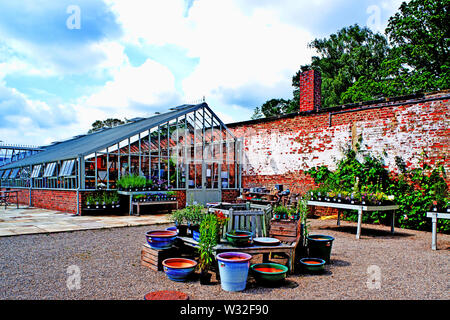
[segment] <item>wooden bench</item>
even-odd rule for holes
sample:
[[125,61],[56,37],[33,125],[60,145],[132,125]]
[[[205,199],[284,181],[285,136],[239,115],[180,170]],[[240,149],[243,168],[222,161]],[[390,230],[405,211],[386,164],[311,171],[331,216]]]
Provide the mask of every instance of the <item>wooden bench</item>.
[[[140,213],[140,208],[141,206],[150,205],[174,205],[175,203],[177,210],[178,208],[178,202],[176,201],[159,201],[141,202],[136,202],[132,201],[131,204],[132,208],[130,211],[132,215],[134,211],[134,206],[138,207],[136,213],[139,217]],[[172,210],[170,206],[168,209],[169,213]]]

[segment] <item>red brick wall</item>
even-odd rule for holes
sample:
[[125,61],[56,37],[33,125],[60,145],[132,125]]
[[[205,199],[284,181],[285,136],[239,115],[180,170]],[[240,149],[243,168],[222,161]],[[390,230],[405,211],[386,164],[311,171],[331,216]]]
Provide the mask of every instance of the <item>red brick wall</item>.
[[223,189],[222,192],[222,196],[221,201],[224,202],[234,203],[236,202],[236,198],[240,195],[240,191],[236,189]]
[[[409,168],[419,167],[422,150],[428,153],[428,163],[433,166],[439,163],[444,164],[446,172],[450,174],[450,117],[449,102],[447,98],[443,98],[448,92],[425,95],[422,99],[415,98],[411,100],[393,102],[387,101],[385,106],[374,104],[365,106],[373,109],[360,110],[361,106],[351,109],[335,108],[331,111],[320,110],[320,112],[304,113],[271,119],[265,119],[226,125],[237,136],[243,138],[244,159],[242,177],[242,187],[269,186],[276,184],[282,184],[293,192],[303,193],[313,186],[313,180],[303,172],[315,166],[327,165],[332,171],[335,167],[335,161],[342,156],[342,148],[362,139],[361,148],[384,158],[387,168],[396,174],[395,156],[401,156]],[[343,110],[358,110],[353,112],[331,115],[331,126],[329,125],[330,113]],[[438,99],[427,102],[426,99]]]

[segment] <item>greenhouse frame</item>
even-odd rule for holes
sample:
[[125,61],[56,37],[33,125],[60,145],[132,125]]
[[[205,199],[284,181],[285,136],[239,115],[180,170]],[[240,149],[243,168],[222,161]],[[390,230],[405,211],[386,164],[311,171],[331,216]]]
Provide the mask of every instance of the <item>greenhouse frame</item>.
[[187,104],[172,108],[168,112],[154,115],[148,118],[135,118],[124,124],[115,127],[102,129],[89,134],[76,136],[68,140],[51,144],[39,152],[23,159],[0,167],[1,188],[12,188],[60,190],[74,190],[78,191],[117,190],[117,181],[124,175],[140,175],[165,188],[164,190],[186,190],[186,198],[201,202],[220,201],[221,189],[241,189],[241,143],[211,109],[206,102],[198,104]]

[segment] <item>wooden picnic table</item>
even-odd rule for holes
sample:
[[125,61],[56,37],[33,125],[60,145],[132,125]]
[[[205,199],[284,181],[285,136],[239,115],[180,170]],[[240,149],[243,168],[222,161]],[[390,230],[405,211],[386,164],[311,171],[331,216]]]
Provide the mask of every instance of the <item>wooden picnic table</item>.
[[18,193],[18,191],[4,190],[5,191],[0,191],[0,205],[3,204],[5,205],[5,211],[9,204],[11,204],[10,200],[12,195],[13,195],[14,198],[15,196],[17,209],[19,208]]

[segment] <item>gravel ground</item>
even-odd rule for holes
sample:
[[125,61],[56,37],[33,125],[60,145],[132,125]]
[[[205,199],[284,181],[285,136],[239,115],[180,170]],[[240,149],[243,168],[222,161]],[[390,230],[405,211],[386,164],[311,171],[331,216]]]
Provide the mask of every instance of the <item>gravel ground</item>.
[[[245,292],[224,292],[214,276],[212,285],[204,286],[195,280],[184,283],[171,282],[163,272],[155,272],[140,265],[140,249],[145,240],[144,233],[149,230],[160,229],[166,226],[131,227],[47,234],[0,237],[0,300],[45,299],[105,299],[142,300],[146,293],[157,290],[177,290],[187,293],[190,299],[221,299],[225,300],[254,299],[279,300],[298,299],[328,300],[353,299],[371,300],[375,299],[446,300],[450,297],[449,280],[450,235],[438,234],[438,251],[431,250],[431,233],[396,228],[396,235],[390,235],[388,226],[363,225],[361,240],[355,240],[356,223],[342,221],[339,228],[334,220],[311,220],[310,232],[330,235],[335,237],[332,248],[331,263],[322,275],[290,275],[282,286],[277,288],[260,287],[250,276]],[[368,287],[367,282],[371,275],[367,270],[372,264],[380,269],[381,280],[379,289]],[[74,273],[67,268],[72,265],[78,266],[81,275],[80,288],[69,290],[67,285]],[[259,261],[259,257],[255,255],[255,262]]]

